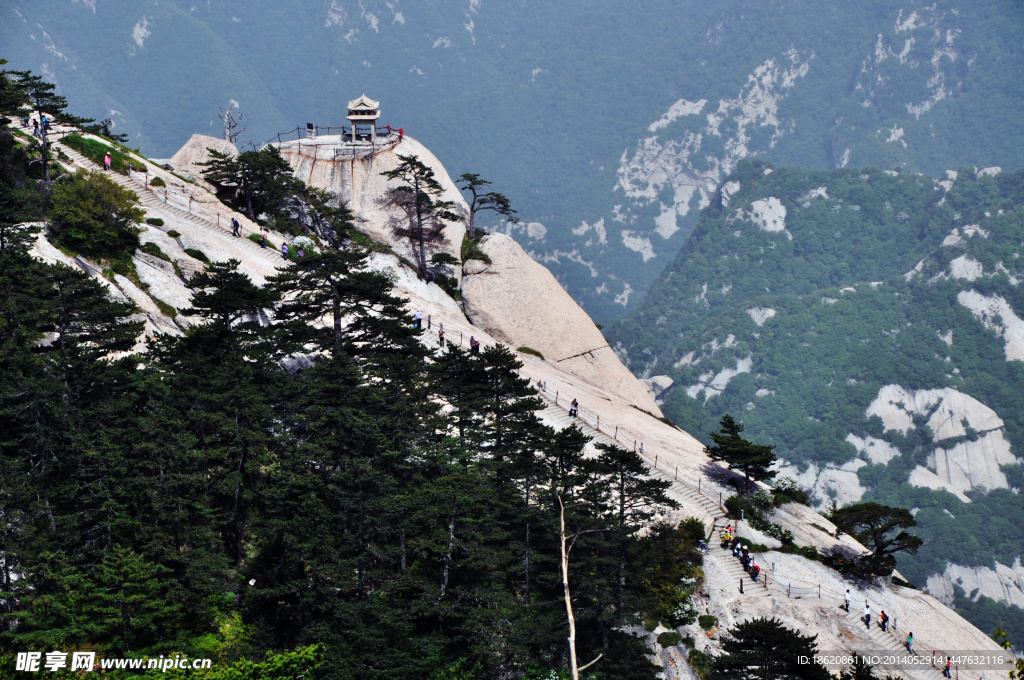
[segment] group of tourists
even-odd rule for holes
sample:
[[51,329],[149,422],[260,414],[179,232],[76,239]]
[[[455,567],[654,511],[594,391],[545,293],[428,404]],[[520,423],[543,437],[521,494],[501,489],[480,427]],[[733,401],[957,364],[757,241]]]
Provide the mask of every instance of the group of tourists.
[[30,119],[30,115],[25,115],[22,120],[24,128],[28,128],[30,124],[33,129],[33,136],[40,138],[45,140],[50,128],[50,121],[45,115],[41,115],[41,121],[34,118]]
[[722,548],[730,550],[733,554],[741,563],[744,569],[751,577],[754,582],[759,582],[759,575],[761,568],[757,563],[755,558],[750,554],[748,546],[743,544],[740,539],[736,534],[730,522],[721,534],[722,542]]

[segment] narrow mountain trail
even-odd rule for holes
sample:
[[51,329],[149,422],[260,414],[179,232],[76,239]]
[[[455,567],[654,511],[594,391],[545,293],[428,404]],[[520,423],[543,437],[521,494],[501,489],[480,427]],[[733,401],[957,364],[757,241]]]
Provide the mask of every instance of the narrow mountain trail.
[[[724,509],[716,500],[662,468],[656,467],[657,459],[647,454],[640,454],[650,466],[648,470],[651,477],[663,479],[671,484],[667,491],[668,496],[691,507],[699,506],[713,523],[708,554],[704,562],[705,571],[713,569],[733,584],[732,602],[736,600],[763,600],[791,605],[819,608],[845,632],[851,652],[867,655],[907,656],[906,650],[894,631],[883,632],[876,621],[880,611],[874,604],[871,630],[866,628],[857,607],[852,606],[849,615],[845,611],[833,612],[822,606],[820,597],[788,597],[784,585],[775,583],[768,564],[763,564],[761,574],[765,577],[755,583],[731,551],[721,546],[720,534],[729,522]],[[561,400],[543,391],[537,393],[549,403],[540,413],[543,420],[560,429],[576,425],[596,443],[612,444],[628,448],[630,443],[619,441],[583,418],[568,416],[568,405],[562,406]],[[909,680],[942,680],[941,671],[929,666],[909,670],[894,668],[887,672],[894,678],[905,678]],[[981,672],[960,670],[958,677],[973,679],[988,677]],[[929,662],[933,651],[919,641],[915,648],[919,655],[927,649]],[[828,593],[829,597],[835,599],[836,594]],[[879,663],[879,670],[884,670],[884,665]]]
[[[276,265],[280,265],[283,258],[275,251],[263,248],[243,235],[247,229],[249,233],[260,233],[260,227],[241,214],[225,208],[224,212],[217,211],[216,215],[220,215],[223,219],[215,221],[191,211],[172,204],[169,199],[170,193],[165,188],[163,201],[159,196],[159,192],[134,177],[128,177],[112,171],[105,174],[119,185],[134,192],[143,206],[156,210],[169,212],[220,238],[228,238]],[[104,171],[101,166],[60,141],[55,141],[52,145],[71,158],[77,167],[90,170]],[[233,237],[230,227],[230,221],[234,217],[242,224],[243,236]]]

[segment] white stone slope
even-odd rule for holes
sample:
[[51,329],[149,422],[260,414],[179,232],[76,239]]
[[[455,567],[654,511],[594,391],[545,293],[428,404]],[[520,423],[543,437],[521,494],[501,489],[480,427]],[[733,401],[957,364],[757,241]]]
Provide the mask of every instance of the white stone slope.
[[[204,267],[203,263],[186,253],[185,249],[196,249],[213,261],[239,260],[239,270],[261,285],[283,262],[280,255],[261,248],[247,239],[231,236],[229,224],[232,216],[241,222],[244,236],[256,232],[257,227],[244,216],[223,205],[204,182],[186,182],[158,165],[132,153],[130,160],[134,168],[145,168],[148,172],[135,171],[128,177],[112,172],[107,177],[138,194],[147,219],[163,220],[161,227],[142,223],[140,237],[143,244],[154,243],[172,262],[136,250],[133,259],[142,288],[119,274],[111,281],[104,276],[103,267],[85,257],[69,258],[48,242],[42,232],[33,247],[32,253],[45,261],[62,263],[82,270],[107,287],[113,297],[134,303],[139,310],[134,318],[145,322],[143,335],[134,350],[143,350],[146,338],[158,333],[181,334],[195,319],[179,314],[165,314],[157,304],[157,299],[179,311],[190,306],[190,293],[183,280]],[[55,147],[71,160],[61,162],[70,170],[102,171],[99,166],[57,140]],[[153,187],[146,183],[157,176],[164,181],[165,187]],[[285,239],[281,235],[267,232],[268,238],[279,244]],[[195,161],[202,157],[194,152],[190,157]],[[180,235],[173,238],[166,233],[172,231]],[[68,130],[58,126],[57,134]],[[197,147],[194,136],[190,144]]]
[[[928,459],[928,468],[918,467],[911,473],[910,484],[932,488],[944,488],[968,503],[964,492],[974,489],[985,491],[997,488],[1009,488],[1009,482],[999,466],[1020,462],[1010,451],[1010,445],[1003,433],[1004,422],[994,411],[974,398],[950,388],[930,390],[909,390],[897,385],[887,385],[880,388],[878,396],[868,407],[866,416],[880,416],[886,430],[895,430],[905,434],[915,427],[914,417],[924,417],[933,433],[934,448]],[[969,436],[968,427],[974,432]]]
[[1021,560],[1018,556],[1010,567],[996,561],[995,568],[983,567],[968,567],[950,563],[942,574],[934,574],[927,579],[927,590],[939,599],[949,604],[953,602],[955,593],[953,585],[960,586],[975,602],[981,597],[987,597],[1024,610],[1024,567]]
[[[588,316],[561,287],[547,269],[530,258],[514,240],[501,234],[490,234],[479,245],[492,261],[490,266],[473,259],[455,272],[462,279],[465,309],[478,333],[482,331],[515,349],[523,345],[535,349],[570,374],[660,416],[660,409],[645,387],[622,364]],[[415,156],[432,169],[443,190],[441,198],[452,201],[464,215],[469,209],[444,166],[428,149],[407,135],[398,143],[360,158],[334,157],[346,150],[339,137],[322,136],[278,145],[283,156],[292,163],[297,177],[310,184],[323,188],[350,202],[360,230],[409,260],[416,261],[410,240],[397,237],[392,224],[402,216],[382,206],[381,200],[390,186],[396,186],[380,175],[400,164],[399,156]],[[429,254],[445,252],[460,260],[465,228],[459,221],[445,224],[443,241],[432,245]]]
[[[360,230],[379,242],[389,244],[398,254],[417,262],[409,241],[397,239],[392,232],[392,221],[401,217],[397,212],[386,209],[379,203],[389,186],[397,186],[396,182],[388,182],[380,173],[395,169],[401,162],[397,156],[415,156],[432,169],[443,190],[440,199],[456,203],[456,211],[468,216],[468,209],[460,192],[439,160],[425,147],[407,134],[402,141],[361,157],[334,156],[342,146],[340,136],[323,136],[276,144],[284,158],[292,165],[296,177],[310,185],[328,190],[347,202],[355,214]],[[433,253],[446,252],[459,260],[465,227],[462,222],[446,222],[443,231],[443,239],[431,247],[428,257]]]
[[209,161],[211,157],[208,151],[211,148],[230,157],[236,157],[239,153],[236,147],[230,141],[201,134],[194,134],[174,155],[169,161],[175,172],[194,182],[202,182],[205,187],[213,188],[206,184],[202,172],[208,168],[199,164]]
[[462,288],[466,312],[473,324],[513,347],[527,346],[540,352],[546,359],[580,378],[605,389],[659,416],[661,411],[647,388],[625,368],[587,314],[571,300],[548,270],[530,258],[511,237],[501,234],[491,234],[481,239],[480,248],[492,261],[471,260],[465,263]]
[[[408,299],[409,311],[422,311],[430,323],[423,340],[432,345],[442,323],[449,341],[467,347],[471,335],[486,344],[501,342],[515,346],[526,345],[545,353],[546,361],[524,353],[521,373],[535,385],[543,385],[549,405],[540,418],[558,428],[570,423],[565,413],[567,401],[576,398],[587,418],[601,417],[601,433],[584,423],[584,431],[600,440],[645,447],[645,460],[657,463],[657,475],[673,483],[669,493],[682,505],[674,516],[699,516],[711,524],[720,514],[716,499],[719,489],[702,479],[703,497],[691,490],[708,459],[697,439],[639,409],[659,413],[648,388],[629,374],[609,349],[597,350],[583,360],[557,361],[559,348],[579,345],[586,350],[601,334],[544,268],[529,259],[511,238],[492,236],[484,240],[483,249],[493,259],[490,276],[476,262],[469,264],[464,291],[471,317],[437,285],[425,282],[395,255],[375,253],[370,266],[393,271],[396,293]],[[167,204],[139,184],[132,185],[144,200],[148,215],[164,219],[163,227],[144,230],[142,240],[155,243],[187,274],[202,267],[183,248],[198,248],[214,260],[240,259],[240,268],[260,284],[284,262],[278,255],[231,236],[226,227],[187,214],[189,196],[195,211],[214,216],[220,211],[225,222],[231,213],[200,187],[183,182],[152,166],[150,174],[160,174],[168,184]],[[161,316],[150,295],[180,309],[187,301],[189,292],[168,262],[137,252],[135,264],[149,291],[141,291],[122,277],[108,283],[95,263],[69,259],[43,239],[36,244],[36,255],[82,268],[106,284],[114,296],[134,300],[144,312],[148,333],[180,333],[192,320]],[[836,648],[849,648],[849,625],[833,611],[813,609],[781,600],[778,594],[755,601],[741,597],[728,577],[708,561],[709,585],[720,584],[721,593],[708,601],[707,607],[719,607],[722,621],[730,622],[763,614],[775,614],[794,627],[823,635],[826,642],[834,630]],[[936,601],[912,591],[885,589],[881,597],[889,597],[914,626],[921,617],[919,637],[929,639],[927,616],[944,623],[934,631],[934,644],[948,648],[988,648],[983,635]],[[774,520],[793,532],[798,544],[824,548],[837,543],[831,523],[806,507],[790,504],[777,510]],[[370,233],[381,234],[383,243],[395,244],[392,232],[372,223],[380,215],[369,210],[362,225]],[[783,570],[791,578],[802,569],[825,569],[800,558],[779,556],[794,563]],[[839,578],[827,570],[812,575],[818,579]],[[846,536],[841,542],[857,550],[863,549]],[[181,233],[175,239],[167,234],[172,230]],[[114,176],[122,184],[135,181]],[[252,225],[239,215],[247,230]],[[557,394],[558,406],[550,403]],[[270,235],[280,243],[281,235]]]

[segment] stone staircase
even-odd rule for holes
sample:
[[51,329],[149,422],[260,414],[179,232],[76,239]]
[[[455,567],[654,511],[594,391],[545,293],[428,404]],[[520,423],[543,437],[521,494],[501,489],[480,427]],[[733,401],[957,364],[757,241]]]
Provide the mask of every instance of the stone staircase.
[[[728,576],[730,580],[734,585],[736,595],[751,598],[763,598],[772,596],[771,592],[765,587],[763,576],[768,570],[762,565],[762,578],[756,584],[744,569],[738,558],[734,556],[730,550],[721,548],[720,534],[729,522],[724,516],[715,519],[710,547],[710,555],[723,573]],[[743,588],[740,592],[741,583]]]
[[[867,631],[862,615],[862,609],[852,604],[850,614],[844,614],[844,624],[851,629],[858,629],[862,634],[866,632],[873,645],[871,649],[855,650],[864,653],[888,655],[896,657],[904,657],[909,655],[905,647],[892,632],[883,632],[878,621],[879,611],[872,609],[871,629]],[[903,677],[924,680],[942,680],[944,676],[941,671],[926,665],[907,670],[896,667],[888,667],[884,664],[878,664],[876,672],[888,672],[895,677]],[[917,658],[931,659],[921,654],[924,650],[918,644]],[[973,673],[970,677],[976,677]]]
[[[712,531],[709,543],[711,561],[705,563],[705,568],[713,564],[729,577],[735,588],[735,597],[770,597],[771,593],[761,583],[755,584],[744,570],[741,563],[727,550],[721,549],[719,535],[728,522],[725,516],[725,510],[713,499],[705,495],[685,482],[674,478],[673,474],[660,468],[649,467],[648,472],[651,477],[663,479],[671,484],[667,491],[669,497],[692,506],[700,507],[712,521]],[[550,395],[540,392],[541,396],[549,401],[546,407],[541,413],[543,419],[561,429],[574,425],[580,427],[594,442],[620,446],[627,446],[594,427],[582,419],[569,416],[567,410],[550,402]],[[743,592],[740,591],[740,582],[743,578]]]
[[[153,189],[133,177],[127,177],[115,172],[108,172],[108,176],[119,185],[136,193],[141,204],[146,207],[171,213],[221,237],[231,238],[236,242],[276,265],[280,265],[283,259],[276,251],[264,248],[246,237],[233,237],[229,224],[232,217],[239,220],[243,227],[243,231],[247,229],[252,233],[260,233],[260,228],[241,214],[226,209],[224,223],[220,224],[176,206],[165,200],[161,200]],[[100,166],[74,149],[58,141],[52,144],[58,148],[81,167],[96,170],[103,170]]]

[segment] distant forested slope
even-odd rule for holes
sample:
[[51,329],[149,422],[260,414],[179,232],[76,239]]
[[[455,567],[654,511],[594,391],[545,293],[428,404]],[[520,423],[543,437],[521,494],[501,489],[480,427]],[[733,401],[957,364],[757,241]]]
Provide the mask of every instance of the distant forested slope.
[[[1024,487],[1020,457],[1024,455],[1024,279],[1024,173],[987,174],[967,167],[938,181],[924,175],[866,170],[803,171],[742,162],[702,215],[689,243],[656,283],[641,307],[605,332],[636,374],[670,376],[675,383],[664,396],[663,411],[686,429],[705,439],[725,412],[742,419],[749,433],[775,449],[792,467],[787,470],[825,501],[849,502],[857,496],[918,509],[917,519],[927,547],[900,566],[919,586],[945,570],[947,561],[982,568],[1013,564],[1024,552],[1024,505],[1016,491]],[[992,622],[992,609],[973,604],[969,610]]]
[[364,93],[382,100],[384,122],[400,125],[434,151],[451,170],[480,172],[513,200],[525,219],[515,234],[598,321],[609,321],[635,305],[686,240],[702,205],[739,160],[752,156],[804,167],[870,166],[937,173],[964,165],[1024,168],[1024,8],[1014,0],[953,1],[753,3],[740,0],[631,3],[615,0],[574,3],[476,0],[417,4],[398,0],[260,0],[248,3],[104,0],[38,3],[8,2],[0,12],[0,40],[13,67],[44,72],[88,115],[110,118],[151,156],[170,156],[193,132],[219,133],[218,107],[240,106],[255,144],[300,124],[339,125],[346,101]]

